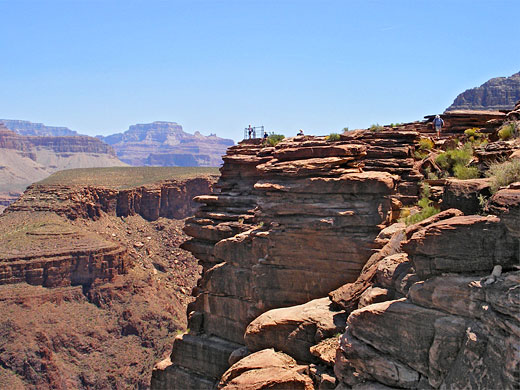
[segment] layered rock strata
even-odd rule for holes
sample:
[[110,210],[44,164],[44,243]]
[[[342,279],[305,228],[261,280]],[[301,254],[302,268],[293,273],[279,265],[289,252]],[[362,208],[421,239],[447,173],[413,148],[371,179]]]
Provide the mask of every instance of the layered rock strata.
[[[205,204],[186,225],[185,231],[194,238],[183,245],[200,259],[205,271],[195,292],[197,299],[189,309],[189,334],[176,340],[171,358],[172,365],[162,371],[155,371],[152,383],[153,388],[211,388],[225,370],[226,365],[212,365],[207,358],[226,363],[231,353],[244,344],[244,333],[248,324],[262,313],[270,309],[300,304],[325,296],[330,291],[349,281],[354,281],[367,260],[378,246],[374,241],[383,223],[390,220],[398,197],[413,196],[406,193],[422,176],[413,169],[412,151],[417,132],[357,132],[332,143],[316,137],[300,137],[284,141],[274,147],[262,147],[261,141],[246,141],[228,150],[214,194],[196,199]],[[342,326],[328,330],[322,337],[328,337]],[[189,350],[189,358],[179,352]],[[255,342],[256,348],[263,348]]]
[[[488,208],[498,216],[451,216],[448,210],[419,225],[408,228],[403,243],[404,252],[384,258],[377,263],[375,276],[367,291],[383,288],[391,293],[384,302],[373,301],[363,306],[361,299],[347,319],[347,330],[341,338],[334,369],[338,380],[347,388],[373,387],[441,389],[460,388],[517,388],[520,375],[520,359],[518,359],[519,297],[520,274],[518,270],[520,251],[518,208],[520,197],[520,191],[514,186],[495,194]],[[404,260],[396,261],[396,256],[401,256]],[[402,293],[395,298],[395,291]]]
[[103,213],[123,217],[131,215],[139,215],[148,220],[155,220],[161,217],[182,219],[192,215],[200,205],[192,200],[196,195],[210,192],[216,177],[207,177],[182,180],[168,180],[153,184],[130,189],[117,189],[91,186],[83,187],[60,185],[34,184],[27,189],[23,197],[9,206],[5,213],[24,211],[38,212],[50,211],[73,219],[78,218],[97,218]]
[[450,111],[463,109],[484,110],[510,110],[520,98],[520,72],[508,77],[498,77],[489,80],[482,85],[478,87],[467,90],[456,97],[452,105],[445,110]]

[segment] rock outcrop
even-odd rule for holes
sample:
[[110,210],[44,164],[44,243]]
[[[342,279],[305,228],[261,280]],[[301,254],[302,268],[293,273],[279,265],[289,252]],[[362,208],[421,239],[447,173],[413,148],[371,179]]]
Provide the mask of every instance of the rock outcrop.
[[[394,388],[496,388],[513,389],[517,387],[520,369],[518,354],[519,298],[520,274],[517,269],[520,262],[520,242],[518,234],[520,191],[514,186],[498,192],[488,207],[498,215],[485,217],[473,215],[431,219],[418,226],[408,227],[403,244],[404,255],[408,259],[404,277],[398,267],[391,266],[392,256],[384,258],[378,262],[378,275],[372,282],[373,288],[379,287],[400,290],[403,294],[397,299],[358,307],[348,317],[347,330],[342,337],[336,357],[335,372],[339,381],[354,388],[363,384],[371,386],[382,385]],[[403,286],[405,279],[414,281]],[[443,217],[450,217],[448,209]]]
[[196,131],[194,135],[183,132],[182,126],[174,122],[155,122],[148,124],[139,124],[131,126],[123,133],[114,134],[109,136],[99,136],[97,137],[112,146],[116,151],[118,157],[126,163],[136,166],[220,166],[222,162],[221,156],[225,154],[228,147],[233,145],[235,141],[220,138],[215,135],[205,136]]
[[[227,362],[231,351],[244,345],[244,332],[252,320],[270,309],[300,304],[323,296],[346,282],[355,280],[368,258],[378,246],[374,241],[383,223],[392,219],[395,206],[400,204],[400,200],[417,199],[417,182],[422,176],[414,170],[411,155],[418,134],[414,132],[388,132],[374,133],[366,131],[342,136],[342,140],[330,143],[319,137],[300,137],[283,141],[275,147],[263,147],[260,140],[245,141],[227,151],[215,194],[196,198],[205,205],[187,222],[185,231],[194,238],[182,245],[200,259],[205,271],[196,291],[197,300],[189,309],[189,337],[176,339],[171,359],[172,366],[154,373],[152,387],[158,388],[186,377],[199,379],[181,382],[185,388],[196,388],[217,382],[225,367],[215,370],[202,363],[206,356],[217,356],[220,361]],[[194,343],[200,344],[195,360],[199,362],[196,366],[182,353],[174,353]],[[317,340],[328,337],[342,328],[340,324],[318,332]],[[317,325],[310,320],[308,329],[302,328],[300,338],[307,334],[312,338]],[[252,329],[247,344],[254,349],[263,348],[262,344],[254,340]],[[272,336],[278,340],[284,339],[282,333]],[[333,318],[337,314],[327,308]],[[307,351],[307,359],[313,360]]]
[[196,195],[209,193],[216,178],[211,176],[181,180],[167,180],[135,188],[123,189],[90,186],[82,187],[63,185],[34,184],[26,190],[23,197],[9,206],[5,213],[25,211],[34,212],[41,212],[50,211],[67,217],[71,219],[82,218],[98,219],[102,214],[124,217],[137,214],[150,221],[156,220],[160,217],[182,219],[192,215],[200,205],[192,200]]
[[[308,376],[314,389],[459,388],[516,388],[519,382],[518,332],[520,241],[520,186],[517,182],[495,193],[486,204],[489,215],[467,215],[452,206],[460,206],[467,214],[482,210],[483,197],[488,196],[488,180],[449,181],[444,188],[445,210],[414,225],[394,224],[398,207],[418,201],[418,182],[423,178],[411,157],[420,132],[428,132],[427,121],[415,127],[411,124],[375,131],[355,131],[342,134],[339,141],[329,142],[319,137],[298,137],[281,142],[275,147],[265,147],[257,140],[245,141],[228,150],[215,193],[197,198],[203,205],[192,219],[187,220],[185,231],[194,238],[184,244],[200,261],[205,270],[194,292],[196,299],[188,308],[189,333],[176,338],[170,360],[152,375],[152,388],[210,389],[215,387],[259,389],[268,387],[305,388]],[[459,134],[465,126],[475,122],[496,130],[507,116],[502,113],[481,113],[477,119],[454,113],[450,134]],[[294,361],[274,355],[285,352]],[[289,382],[275,382],[285,377]]]
[[491,79],[479,87],[469,89],[457,96],[452,105],[447,108],[446,111],[465,110],[511,110],[520,98],[520,72],[508,77],[499,77]]

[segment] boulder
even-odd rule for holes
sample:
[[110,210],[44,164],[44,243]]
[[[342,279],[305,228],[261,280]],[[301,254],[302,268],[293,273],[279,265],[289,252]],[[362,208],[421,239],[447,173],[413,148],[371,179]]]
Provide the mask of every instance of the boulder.
[[476,179],[464,180],[450,179],[446,181],[441,206],[443,210],[454,208],[461,210],[465,215],[473,214],[477,214],[483,207],[480,203],[479,197],[483,196],[488,197],[490,196],[490,179],[486,178],[484,179]]
[[331,310],[331,301],[327,298],[320,298],[304,304],[287,308],[273,309],[259,316],[248,325],[244,338],[246,345],[250,351],[257,351],[269,347],[273,347],[290,355],[300,361],[311,362],[316,360],[310,351],[310,347],[344,330],[346,317],[345,313]]
[[287,389],[309,390],[313,390],[314,388],[311,378],[306,374],[307,366],[299,366],[293,358],[281,352],[276,352],[272,349],[265,349],[252,354],[242,359],[230,367],[222,376],[218,389],[233,390]]

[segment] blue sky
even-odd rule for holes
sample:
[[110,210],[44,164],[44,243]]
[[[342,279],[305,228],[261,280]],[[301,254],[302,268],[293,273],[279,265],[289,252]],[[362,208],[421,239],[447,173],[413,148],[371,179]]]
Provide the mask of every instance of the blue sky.
[[498,76],[507,76],[520,71],[520,51],[518,47],[520,2],[516,0],[356,1],[223,0],[189,1],[48,1],[0,0],[0,118],[29,120],[68,127],[88,135],[109,134],[126,130],[129,125],[159,120],[179,122],[187,132],[200,131],[238,140],[247,124],[264,125],[270,131],[292,135],[301,127],[308,134],[329,134],[347,126],[351,128],[421,119],[424,115],[442,112],[460,92]]

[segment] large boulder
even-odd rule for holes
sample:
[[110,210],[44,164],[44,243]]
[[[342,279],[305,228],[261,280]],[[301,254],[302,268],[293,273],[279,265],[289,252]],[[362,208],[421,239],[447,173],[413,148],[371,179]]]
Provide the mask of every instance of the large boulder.
[[284,353],[276,352],[272,349],[266,349],[250,355],[242,359],[230,367],[222,376],[218,389],[233,390],[287,389],[304,390],[314,390],[312,379],[306,374],[307,366],[299,366],[294,359]]
[[248,325],[244,338],[246,345],[250,351],[256,351],[266,348],[273,347],[290,355],[300,361],[311,362],[315,360],[309,348],[322,340],[344,331],[346,318],[345,313],[332,310],[330,300],[326,298],[320,298],[309,302],[305,304],[286,308],[274,309],[262,314]]

